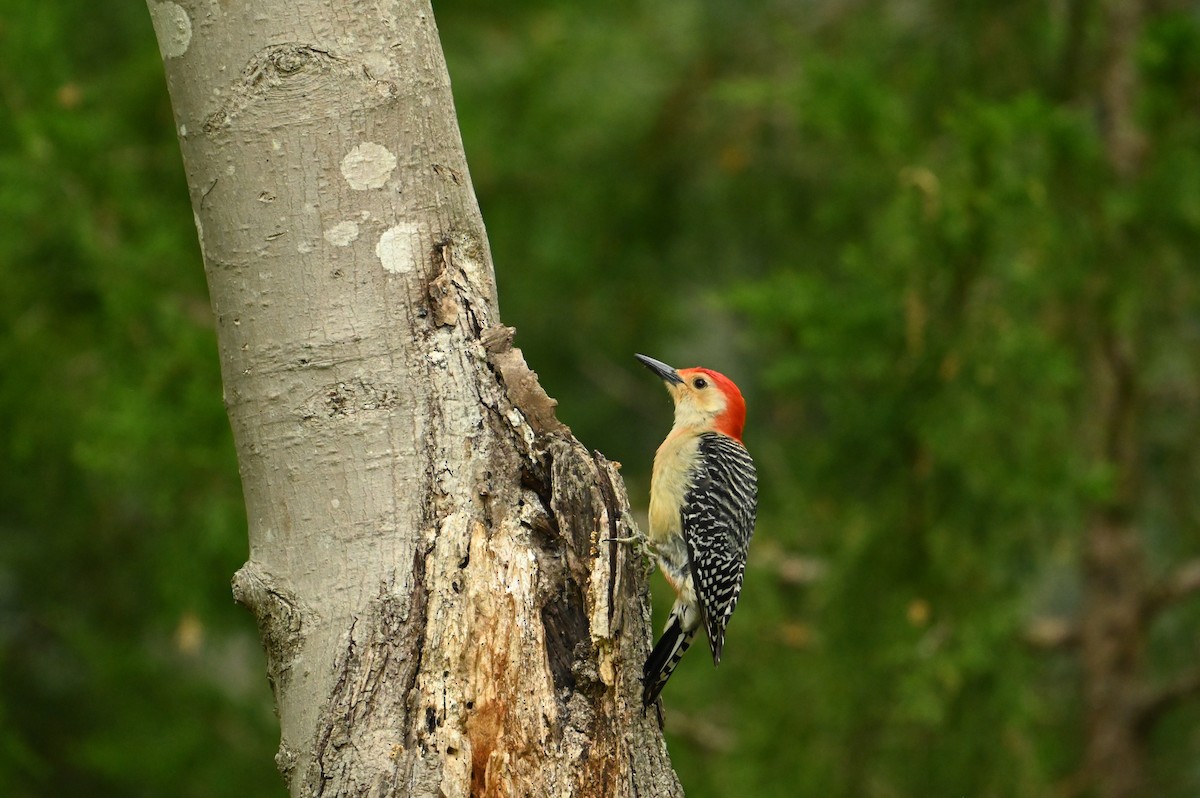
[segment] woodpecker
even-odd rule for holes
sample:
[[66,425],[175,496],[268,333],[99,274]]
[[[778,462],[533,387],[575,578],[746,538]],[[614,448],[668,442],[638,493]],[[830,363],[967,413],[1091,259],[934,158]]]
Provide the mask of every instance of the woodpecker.
[[643,703],[646,708],[654,703],[702,624],[705,628],[715,667],[719,663],[727,624],[738,601],[756,517],[757,489],[755,466],[741,439],[745,420],[745,403],[737,386],[724,375],[706,368],[677,369],[639,353],[636,357],[663,380],[675,405],[673,427],[655,454],[652,476],[649,515],[649,543],[662,571],[678,595],[663,634],[646,661],[643,674]]

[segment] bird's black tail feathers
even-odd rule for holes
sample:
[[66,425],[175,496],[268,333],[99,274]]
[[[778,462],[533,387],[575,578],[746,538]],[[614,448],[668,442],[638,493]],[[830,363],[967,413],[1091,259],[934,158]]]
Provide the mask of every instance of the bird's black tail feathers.
[[678,663],[695,638],[698,627],[686,632],[682,628],[680,616],[673,615],[670,623],[650,654],[644,666],[643,677],[643,705],[646,709],[656,701]]

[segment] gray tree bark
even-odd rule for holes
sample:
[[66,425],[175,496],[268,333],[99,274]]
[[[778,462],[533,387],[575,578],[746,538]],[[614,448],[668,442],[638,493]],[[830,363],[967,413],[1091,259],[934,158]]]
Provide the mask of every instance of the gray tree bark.
[[615,465],[576,443],[500,323],[488,243],[468,173],[433,15],[425,0],[344,4],[320,0],[231,4],[210,0],[148,1],[166,70],[216,320],[228,412],[234,430],[249,519],[250,558],[234,579],[235,596],[258,616],[281,726],[278,765],[293,796],[680,795],[659,728],[640,711],[638,680],[649,637],[644,563],[631,548],[605,540],[631,534],[627,499]]

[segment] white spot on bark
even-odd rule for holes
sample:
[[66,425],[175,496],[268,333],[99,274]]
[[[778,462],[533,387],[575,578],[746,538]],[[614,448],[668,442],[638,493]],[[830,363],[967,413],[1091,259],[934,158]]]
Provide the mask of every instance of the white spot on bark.
[[381,236],[374,250],[385,270],[391,273],[403,273],[412,271],[415,266],[417,247],[420,231],[416,224],[409,222],[403,222],[386,230]]
[[181,125],[179,128],[179,135],[182,139],[182,137],[186,137],[187,133],[187,129],[186,125]]
[[364,142],[351,150],[341,161],[341,171],[351,188],[357,190],[364,190],[383,187],[397,164],[396,158],[387,148],[372,142]]
[[359,228],[356,222],[347,220],[339,223],[324,231],[324,238],[331,244],[338,247],[346,247],[359,236]]
[[195,225],[197,232],[199,245],[201,250],[202,258],[205,257],[205,249],[203,225],[198,215],[194,213],[193,216]]
[[314,248],[312,244],[306,241],[302,241],[298,244],[297,249],[300,254],[307,254],[313,252]]
[[162,55],[164,59],[178,57],[187,52],[192,36],[192,25],[186,10],[174,2],[151,3],[150,10],[153,25]]
[[333,498],[330,503],[332,508],[336,509],[340,508],[340,500],[337,498]]

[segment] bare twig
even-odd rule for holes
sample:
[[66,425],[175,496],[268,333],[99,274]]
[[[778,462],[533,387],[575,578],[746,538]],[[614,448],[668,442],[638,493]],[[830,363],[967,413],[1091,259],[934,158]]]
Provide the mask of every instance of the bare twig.
[[1184,563],[1171,572],[1166,579],[1149,591],[1143,612],[1146,618],[1151,619],[1165,609],[1200,593],[1200,557]]
[[1200,694],[1200,667],[1186,672],[1167,684],[1150,691],[1145,695],[1138,708],[1138,722],[1144,728],[1148,728],[1165,712],[1171,709],[1183,701]]
[[828,572],[828,563],[823,559],[792,554],[773,542],[764,540],[752,547],[750,565],[755,568],[771,571],[783,584],[791,586],[806,586],[820,581]]
[[1074,619],[1054,616],[1033,618],[1023,631],[1023,639],[1025,643],[1034,648],[1043,650],[1072,648],[1078,645],[1080,641],[1080,631],[1077,623]]

